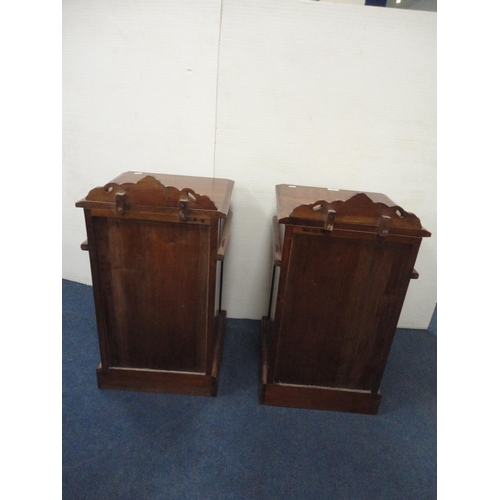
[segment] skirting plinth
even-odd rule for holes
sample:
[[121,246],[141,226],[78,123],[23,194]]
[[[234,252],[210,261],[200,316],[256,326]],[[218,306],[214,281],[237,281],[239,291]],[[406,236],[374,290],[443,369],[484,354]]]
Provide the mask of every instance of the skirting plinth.
[[269,321],[268,317],[263,317],[261,325],[261,355],[259,403],[263,405],[310,409],[367,414],[376,414],[381,400],[380,393],[374,394],[369,391],[314,386],[273,383],[268,382],[268,357],[269,335]]
[[96,371],[99,389],[109,389],[178,394],[217,397],[219,372],[221,358],[226,316],[226,311],[221,310],[217,321],[216,338],[210,375],[204,374],[158,370],[112,367],[104,369],[100,363]]

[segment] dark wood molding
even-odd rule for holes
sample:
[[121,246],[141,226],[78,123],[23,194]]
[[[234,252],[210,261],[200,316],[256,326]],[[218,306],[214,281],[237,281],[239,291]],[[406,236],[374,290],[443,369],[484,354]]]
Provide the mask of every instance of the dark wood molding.
[[224,260],[227,247],[229,241],[229,237],[232,219],[232,211],[229,212],[225,220],[220,239],[217,256],[217,260]]
[[[422,227],[420,220],[416,215],[405,210],[386,196],[379,193],[368,193],[345,190],[325,191],[326,189],[297,186],[277,185],[278,203],[278,221],[283,224],[290,224],[320,227],[329,231],[334,229],[357,230],[367,232],[374,232],[382,236],[390,234],[398,234],[419,237],[424,237],[432,235]],[[328,194],[329,198],[310,198],[318,194]]]
[[96,205],[91,202],[98,202],[102,204],[115,204],[117,212],[123,212],[127,209],[132,210],[136,207],[161,207],[178,209],[182,212],[186,210],[204,210],[217,211],[217,207],[208,196],[199,194],[189,187],[179,188],[172,186],[166,186],[150,174],[133,183],[121,183],[111,182],[103,186],[92,189],[87,195],[85,199],[77,203],[78,207],[91,208]]
[[273,260],[274,266],[280,266],[282,257],[281,238],[279,224],[275,215],[272,220],[272,238],[273,256]]

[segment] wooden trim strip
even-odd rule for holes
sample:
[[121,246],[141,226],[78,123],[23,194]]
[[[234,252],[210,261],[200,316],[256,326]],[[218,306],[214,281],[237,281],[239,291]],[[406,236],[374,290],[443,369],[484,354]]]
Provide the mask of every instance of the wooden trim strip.
[[280,230],[278,222],[277,216],[274,216],[272,220],[272,240],[273,254],[274,266],[280,266],[282,258],[282,251],[280,234]]
[[180,373],[157,370],[129,369],[125,368],[109,368],[104,370],[100,364],[96,371],[99,389],[108,389],[165,393],[206,396],[216,396],[216,391],[214,395],[212,377],[202,374],[198,375],[189,373]]
[[220,241],[217,253],[217,260],[221,261],[224,260],[227,246],[228,244],[231,225],[233,213],[229,211],[225,221],[223,229],[221,234]]

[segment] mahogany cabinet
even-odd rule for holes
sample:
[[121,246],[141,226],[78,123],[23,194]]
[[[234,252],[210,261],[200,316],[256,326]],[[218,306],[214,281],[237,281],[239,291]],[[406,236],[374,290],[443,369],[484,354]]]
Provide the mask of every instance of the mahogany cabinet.
[[75,205],[84,209],[87,237],[81,248],[89,251],[101,361],[97,369],[98,388],[103,388],[216,396],[221,352],[226,314],[221,308],[222,268],[231,222],[230,199],[234,183],[230,180],[138,172],[125,172],[102,187],[93,189]]
[[419,277],[414,268],[422,238],[430,236],[415,215],[407,212],[383,194],[300,186],[278,185],[276,189],[277,199],[277,215],[273,220],[273,241],[274,265],[269,312],[262,320],[261,366],[259,399],[260,404],[373,414],[377,413],[381,397],[379,388],[410,279]]

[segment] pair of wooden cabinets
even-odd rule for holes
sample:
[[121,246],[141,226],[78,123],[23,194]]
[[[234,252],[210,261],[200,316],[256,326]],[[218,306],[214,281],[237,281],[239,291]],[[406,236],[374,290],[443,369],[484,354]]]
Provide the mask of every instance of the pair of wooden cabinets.
[[[274,266],[268,315],[262,319],[262,344],[259,400],[261,404],[376,414],[380,400],[379,387],[410,279],[418,276],[413,268],[422,238],[431,234],[421,227],[419,219],[380,194],[285,185],[277,185],[277,213],[272,225]],[[103,388],[216,396],[217,391],[226,312],[221,309],[223,266],[231,221],[230,200],[234,183],[230,180],[127,171],[104,186],[93,189],[75,205],[84,209],[87,237],[81,248],[89,251],[101,358],[97,371],[98,387]]]

